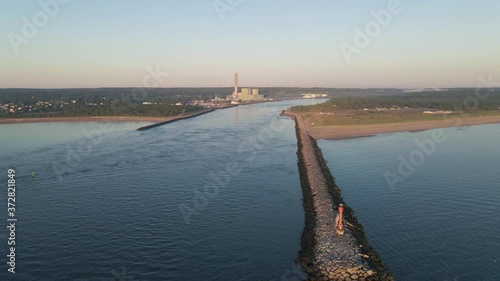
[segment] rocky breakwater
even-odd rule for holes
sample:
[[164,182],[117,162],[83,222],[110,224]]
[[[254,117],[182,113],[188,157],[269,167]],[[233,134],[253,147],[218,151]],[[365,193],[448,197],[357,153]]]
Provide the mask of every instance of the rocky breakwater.
[[[315,139],[308,134],[304,122],[300,116],[284,111],[282,115],[288,116],[295,120],[298,143],[298,162],[303,193],[303,204],[305,211],[305,226],[301,241],[300,261],[303,268],[308,274],[308,280],[340,280],[344,281],[357,280],[363,281],[380,280],[394,280],[393,276],[387,269],[377,253],[368,243],[363,228],[358,222],[353,210],[346,205],[342,198],[340,190],[335,183]],[[337,206],[344,203],[345,233],[339,236],[335,229],[335,218],[337,214]]]
[[137,130],[140,131],[148,130],[154,128],[168,124],[181,120],[193,118],[202,115],[215,111],[215,109],[206,109],[192,113],[180,115],[177,117],[158,123],[138,128]]

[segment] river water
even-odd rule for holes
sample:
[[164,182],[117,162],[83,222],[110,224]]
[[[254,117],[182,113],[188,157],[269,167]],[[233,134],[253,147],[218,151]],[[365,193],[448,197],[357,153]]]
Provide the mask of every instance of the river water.
[[[293,121],[278,115],[284,109],[297,104],[314,104],[319,100],[297,100],[244,106],[226,109],[141,132],[134,130],[147,123],[47,123],[0,125],[0,170],[4,188],[0,192],[0,251],[1,255],[0,280],[282,280],[298,280],[303,276],[296,264],[304,220],[296,154],[297,148]],[[16,275],[8,273],[6,264],[7,246],[7,168],[16,170]]]
[[[500,125],[483,125],[470,127],[425,131],[414,133],[399,133],[359,139],[338,141],[323,140],[319,143],[330,169],[342,191],[343,197],[350,206],[354,208],[371,244],[377,249],[385,262],[395,274],[396,280],[432,280],[467,281],[471,280],[492,281],[500,280]],[[395,184],[389,185],[396,176],[401,177]],[[392,175],[391,180],[387,182],[386,175]],[[418,147],[417,143],[427,143]]]
[[[300,280],[303,276],[296,264],[304,218],[296,155],[297,148],[293,121],[278,116],[281,110],[297,104],[311,104],[319,101],[300,100],[261,104],[226,109],[141,132],[134,130],[147,123],[49,123],[0,125],[0,170],[4,188],[0,190],[0,255],[4,257],[0,267],[0,280]],[[499,125],[444,129],[445,142],[435,144],[435,150],[423,159],[411,174],[401,176],[402,180],[389,187],[384,174],[397,174],[401,161],[420,149],[414,142],[432,139],[432,131],[401,133],[344,141],[318,141],[347,203],[355,209],[369,239],[399,280],[500,280],[500,172]],[[16,170],[16,275],[7,272],[7,168]]]

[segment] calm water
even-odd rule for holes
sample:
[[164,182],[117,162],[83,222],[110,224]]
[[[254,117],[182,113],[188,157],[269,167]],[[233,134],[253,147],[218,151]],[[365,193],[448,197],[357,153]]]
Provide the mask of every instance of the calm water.
[[[500,280],[500,125],[483,125],[473,127],[444,129],[445,143],[436,144],[436,150],[421,160],[415,140],[421,141],[432,138],[433,131],[413,133],[402,133],[361,139],[341,141],[319,141],[331,170],[343,192],[344,199],[355,209],[371,243],[379,252],[398,280],[451,280],[455,281],[482,280]],[[405,174],[402,181],[390,188],[384,175],[387,171],[398,175],[399,155],[408,160],[411,153],[413,157],[414,172]]]
[[[0,280],[295,280],[302,275],[295,264],[303,225],[303,213],[296,161],[296,142],[292,120],[276,117],[281,110],[295,104],[313,103],[314,101],[290,101],[227,109],[142,132],[135,131],[142,123],[59,123],[0,125],[0,166],[2,181],[6,182],[7,166],[17,170],[17,248],[16,275],[7,274],[5,261],[0,267]],[[414,141],[429,139],[433,131],[397,134],[345,141],[319,141],[347,202],[354,207],[370,239],[399,280],[500,280],[500,168],[499,124],[444,130],[447,139],[408,176],[390,189],[383,173],[398,173],[399,155],[406,159],[418,148]],[[6,256],[6,189],[0,193],[0,254]],[[37,171],[37,178],[32,178],[31,171]]]
[[[4,188],[0,195],[0,252],[3,257],[0,269],[0,280],[299,280],[291,278],[300,275],[295,264],[303,225],[302,198],[296,162],[296,141],[293,121],[277,116],[284,109],[296,104],[311,104],[319,101],[287,101],[220,110],[200,117],[141,132],[135,131],[142,123],[59,123],[0,125],[0,170]],[[16,275],[8,274],[6,264],[7,168],[15,168],[17,177]],[[36,171],[36,178],[32,178],[31,171]]]

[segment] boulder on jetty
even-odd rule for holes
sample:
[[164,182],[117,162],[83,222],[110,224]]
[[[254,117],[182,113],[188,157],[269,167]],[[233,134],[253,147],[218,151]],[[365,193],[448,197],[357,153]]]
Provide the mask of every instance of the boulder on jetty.
[[[340,190],[334,181],[315,139],[310,136],[301,117],[284,111],[282,115],[291,117],[296,122],[296,131],[298,142],[298,163],[303,194],[303,204],[305,212],[305,227],[302,235],[300,257],[301,265],[308,275],[308,280],[338,280],[345,281],[356,280],[363,281],[382,280],[393,281],[394,277],[385,266],[378,254],[368,243],[363,228],[358,222],[353,210],[343,201]],[[337,235],[335,228],[335,218],[337,214],[336,208],[340,204],[344,204],[345,231],[344,235]]]

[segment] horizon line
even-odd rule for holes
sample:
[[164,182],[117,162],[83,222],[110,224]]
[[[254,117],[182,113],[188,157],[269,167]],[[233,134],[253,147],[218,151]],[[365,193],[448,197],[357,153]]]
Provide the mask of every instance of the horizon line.
[[[318,86],[316,87],[276,86],[259,86],[257,87],[241,86],[238,88],[279,88],[302,89],[359,89],[363,90],[374,89],[386,89],[407,90],[430,89],[439,89],[443,90],[450,89],[490,89],[491,87],[482,86],[482,87],[463,86],[441,87],[322,87]],[[0,90],[60,90],[93,89],[208,89],[218,89],[222,88],[233,89],[235,86],[230,86],[218,87],[214,86],[200,87],[189,87],[185,86],[179,87],[136,87],[114,86],[102,87],[63,87],[59,88],[57,87],[47,88],[25,87],[14,87],[0,88]],[[500,87],[492,87],[495,89],[500,89]]]

